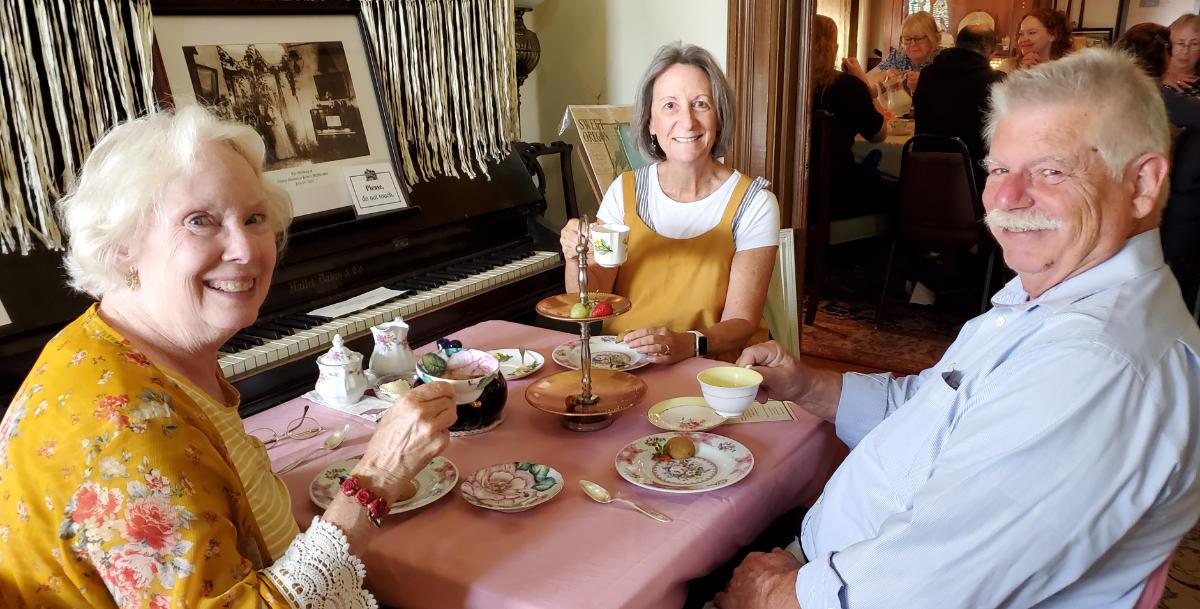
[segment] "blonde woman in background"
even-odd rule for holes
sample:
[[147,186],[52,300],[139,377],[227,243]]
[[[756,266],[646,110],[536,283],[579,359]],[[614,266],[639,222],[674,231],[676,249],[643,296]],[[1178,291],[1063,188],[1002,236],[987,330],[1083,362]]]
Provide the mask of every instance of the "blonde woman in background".
[[905,76],[904,86],[910,94],[916,89],[920,71],[932,62],[939,50],[941,36],[934,18],[929,12],[921,11],[909,15],[902,21],[900,47],[891,51],[890,55],[865,74],[856,58],[851,58],[846,61],[844,68],[848,73],[858,77],[866,82],[876,97],[881,93],[881,83],[885,78],[899,74]]
[[1170,57],[1163,78],[1163,84],[1187,95],[1200,98],[1200,84],[1196,69],[1200,54],[1200,14],[1185,14],[1178,18],[1169,26],[1171,46]]

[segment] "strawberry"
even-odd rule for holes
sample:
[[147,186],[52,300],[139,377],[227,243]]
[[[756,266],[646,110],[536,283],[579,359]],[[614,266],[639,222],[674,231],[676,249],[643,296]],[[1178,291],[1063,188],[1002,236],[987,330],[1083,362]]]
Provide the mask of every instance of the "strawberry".
[[610,303],[602,301],[596,304],[592,309],[590,313],[590,317],[599,317],[611,315],[614,313]]

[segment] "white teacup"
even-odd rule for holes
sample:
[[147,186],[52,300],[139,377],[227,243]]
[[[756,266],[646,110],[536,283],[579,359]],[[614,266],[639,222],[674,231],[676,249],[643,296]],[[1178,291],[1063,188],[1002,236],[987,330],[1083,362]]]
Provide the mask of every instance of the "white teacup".
[[593,249],[594,260],[601,266],[609,268],[616,267],[624,263],[627,259],[628,240],[630,228],[622,224],[594,224],[590,229],[591,245]]
[[750,369],[733,366],[719,366],[701,371],[697,376],[703,397],[710,407],[719,414],[728,418],[739,417],[754,401],[764,377],[758,372]]

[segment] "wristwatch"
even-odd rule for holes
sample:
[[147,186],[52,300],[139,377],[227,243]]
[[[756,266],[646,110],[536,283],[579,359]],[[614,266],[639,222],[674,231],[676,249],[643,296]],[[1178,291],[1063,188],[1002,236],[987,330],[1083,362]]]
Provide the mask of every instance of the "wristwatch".
[[695,357],[701,357],[707,355],[707,337],[701,332],[694,330],[687,331],[695,336]]

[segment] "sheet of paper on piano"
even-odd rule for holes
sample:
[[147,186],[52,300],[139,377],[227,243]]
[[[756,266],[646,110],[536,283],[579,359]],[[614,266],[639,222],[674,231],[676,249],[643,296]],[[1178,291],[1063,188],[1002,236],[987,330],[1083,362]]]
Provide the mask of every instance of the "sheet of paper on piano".
[[404,291],[396,290],[383,287],[379,287],[349,299],[313,310],[307,314],[311,315],[338,318],[405,294]]
[[581,150],[585,172],[599,199],[617,177],[622,173],[648,164],[632,144],[629,131],[634,107],[625,105],[598,105],[594,106],[568,105],[559,128],[559,136],[572,124],[576,126],[582,143]]
[[7,313],[4,307],[2,302],[0,302],[0,326],[7,325],[11,323],[11,319]]
[[727,421],[727,424],[780,421],[795,421],[796,418],[789,403],[776,400],[769,400],[764,403],[755,402],[736,419]]

